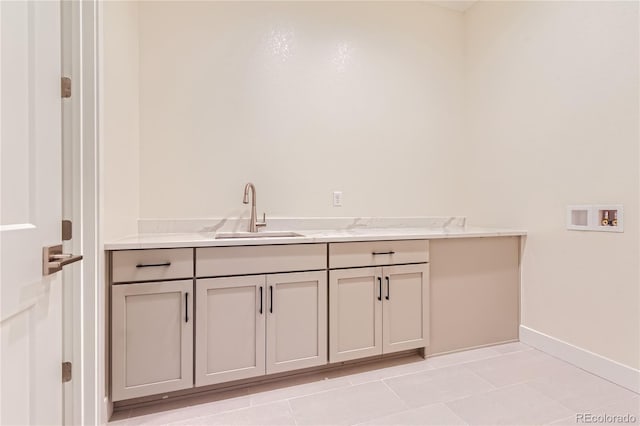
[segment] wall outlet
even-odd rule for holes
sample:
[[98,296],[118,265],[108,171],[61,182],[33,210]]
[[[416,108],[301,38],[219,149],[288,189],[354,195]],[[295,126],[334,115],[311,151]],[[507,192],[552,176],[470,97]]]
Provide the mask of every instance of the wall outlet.
[[334,191],[333,194],[333,207],[341,207],[342,205],[342,191]]

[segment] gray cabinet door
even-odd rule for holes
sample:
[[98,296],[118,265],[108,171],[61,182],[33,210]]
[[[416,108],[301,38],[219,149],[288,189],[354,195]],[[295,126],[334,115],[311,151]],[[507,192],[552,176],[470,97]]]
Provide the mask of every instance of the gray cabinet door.
[[112,286],[112,395],[114,401],[173,391],[193,387],[193,280],[119,285]]
[[196,279],[196,310],[197,314],[196,335],[196,387],[252,377],[265,374],[265,327],[266,301],[265,275],[221,278]]
[[425,347],[429,345],[429,264],[424,264],[413,265],[391,266],[383,268],[383,304],[382,317],[383,353],[387,353]]
[[382,309],[381,290],[382,268],[357,268],[329,271],[329,359],[332,363],[382,354]]
[[268,374],[327,364],[327,275],[326,271],[314,272],[291,273],[267,275],[267,309],[266,366]]

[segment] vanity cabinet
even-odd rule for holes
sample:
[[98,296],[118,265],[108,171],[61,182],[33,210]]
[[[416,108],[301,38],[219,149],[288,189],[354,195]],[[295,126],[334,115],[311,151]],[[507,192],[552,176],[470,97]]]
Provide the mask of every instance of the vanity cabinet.
[[169,392],[229,382],[419,348],[427,355],[516,340],[519,322],[519,237],[349,242],[134,250],[109,252],[110,309],[111,397],[115,402],[154,395],[158,398]]
[[[340,243],[330,244],[329,265],[351,265],[356,267],[329,270],[329,361],[333,363],[429,346],[429,285],[428,242],[419,240],[363,243]],[[412,264],[369,267],[357,267],[364,264],[377,264],[394,261],[394,257],[421,262]],[[346,260],[339,258],[346,254],[350,258]]]
[[193,387],[193,300],[192,296],[193,280],[187,280],[113,285],[112,290],[112,400],[116,401],[189,388]]
[[[327,297],[326,244],[308,244],[304,245],[230,247],[196,249],[196,313],[196,336],[195,376],[196,387],[327,364]],[[239,276],[203,278],[199,276],[216,274]],[[259,275],[238,275],[247,271],[263,273]],[[319,271],[285,272],[304,270],[309,268]],[[235,259],[228,263],[224,259]]]

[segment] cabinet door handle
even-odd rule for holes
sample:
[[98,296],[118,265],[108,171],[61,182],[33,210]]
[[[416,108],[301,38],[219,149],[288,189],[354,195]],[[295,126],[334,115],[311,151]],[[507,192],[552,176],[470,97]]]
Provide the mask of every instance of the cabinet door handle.
[[187,291],[185,294],[185,323],[188,323],[189,319],[188,312],[188,297],[189,293]]
[[262,314],[263,314],[263,288],[264,287],[260,286],[260,304],[259,313]]
[[381,277],[377,277],[378,282],[379,286],[379,291],[378,300],[381,301],[382,299],[382,279]]
[[385,298],[387,299],[385,300],[390,300],[390,279],[388,275],[386,278],[385,276],[387,287],[387,293]]
[[165,263],[146,264],[137,264],[136,266],[137,268],[154,267],[167,267],[171,265],[171,262],[163,262]]
[[393,251],[388,251],[386,252],[372,252],[373,257],[374,256],[379,255],[392,255],[396,253]]
[[273,313],[273,286],[269,286],[270,292],[270,305],[269,309],[270,313]]

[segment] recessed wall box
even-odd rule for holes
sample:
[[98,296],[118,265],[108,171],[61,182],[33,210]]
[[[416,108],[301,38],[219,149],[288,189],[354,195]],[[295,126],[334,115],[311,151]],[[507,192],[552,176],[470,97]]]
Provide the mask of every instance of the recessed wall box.
[[567,229],[574,230],[612,232],[623,232],[624,217],[622,205],[574,205],[567,208]]
[[624,216],[622,205],[593,205],[593,211],[594,219],[593,230],[608,232],[623,232]]
[[573,230],[588,230],[589,226],[589,215],[591,206],[568,206],[567,215],[567,228]]

